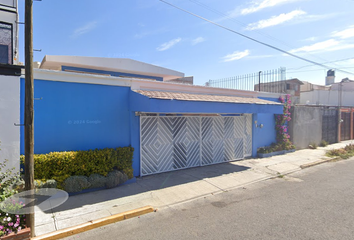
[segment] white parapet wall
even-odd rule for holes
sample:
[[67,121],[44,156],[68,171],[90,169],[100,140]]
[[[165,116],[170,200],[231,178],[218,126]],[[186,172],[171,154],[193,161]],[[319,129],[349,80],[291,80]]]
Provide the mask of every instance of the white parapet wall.
[[20,123],[20,78],[12,76],[6,76],[0,75],[0,142],[0,162],[2,162],[6,159],[9,160],[7,166],[10,168],[15,167],[16,171],[20,170],[19,169],[20,161],[20,127],[14,125],[14,123]]
[[344,106],[354,106],[354,102],[353,91],[342,91],[342,92],[334,90],[315,90],[313,91],[305,92],[301,92],[300,100],[300,104],[320,105],[337,106],[339,105]]

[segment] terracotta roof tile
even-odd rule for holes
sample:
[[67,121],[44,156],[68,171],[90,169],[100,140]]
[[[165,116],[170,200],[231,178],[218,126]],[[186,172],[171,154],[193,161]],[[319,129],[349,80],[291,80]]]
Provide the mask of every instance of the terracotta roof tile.
[[229,96],[221,95],[196,94],[194,93],[172,92],[160,91],[138,90],[133,91],[150,98],[161,99],[175,100],[192,101],[196,101],[219,102],[233,103],[252,104],[261,104],[278,105],[281,104],[276,102],[260,99],[258,98]]

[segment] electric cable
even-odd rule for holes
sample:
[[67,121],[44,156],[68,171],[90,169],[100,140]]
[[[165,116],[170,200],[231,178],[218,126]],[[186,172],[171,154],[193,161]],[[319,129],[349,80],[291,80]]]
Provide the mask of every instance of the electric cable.
[[[246,24],[242,22],[232,18],[228,15],[217,10],[207,5],[196,0],[189,0],[189,1],[194,3],[217,14],[223,16],[227,19],[240,25],[247,28],[248,24]],[[267,33],[258,30],[253,31],[268,38],[283,44],[283,45],[291,48],[295,48],[295,47]],[[311,56],[324,61],[328,61],[328,60],[310,53],[311,52],[305,51],[304,51],[305,53],[310,55]]]
[[[272,45],[266,43],[253,38],[229,28],[222,25],[214,22],[208,19],[198,15],[179,7],[164,0],[158,0],[164,3],[182,11],[198,18],[208,22],[221,28],[236,34],[250,40],[255,42],[273,49],[293,57],[322,67],[328,69],[333,69],[330,67],[325,65],[299,56],[281,49]],[[337,69],[337,71],[345,73],[352,75],[354,75],[354,73],[346,71],[339,69]]]

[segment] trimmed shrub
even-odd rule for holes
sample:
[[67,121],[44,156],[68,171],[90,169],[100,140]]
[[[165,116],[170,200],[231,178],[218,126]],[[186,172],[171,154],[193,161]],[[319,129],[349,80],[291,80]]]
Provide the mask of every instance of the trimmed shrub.
[[89,182],[87,177],[85,176],[71,176],[65,180],[63,186],[65,191],[69,192],[79,192],[90,187],[91,185]]
[[115,170],[110,172],[109,172],[106,178],[106,188],[113,188],[121,184],[122,184],[128,180],[128,176],[124,173],[120,171]]
[[100,188],[105,187],[106,181],[106,177],[103,176],[99,174],[93,174],[89,176],[88,180],[91,185],[90,188]]
[[[108,173],[114,169],[124,171],[130,179],[133,177],[132,161],[134,148],[130,147],[98,149],[85,151],[53,152],[46,154],[34,154],[34,174],[35,179],[39,179],[44,181],[48,179],[54,179],[57,183],[59,188],[63,188],[62,184],[63,184],[65,180],[71,176],[79,175],[88,177],[92,174],[99,174],[106,177]],[[21,159],[21,163],[24,163],[24,157],[22,154]]]
[[57,182],[55,180],[51,179],[50,180],[44,181],[38,180],[34,180],[34,184],[36,188],[57,188]]

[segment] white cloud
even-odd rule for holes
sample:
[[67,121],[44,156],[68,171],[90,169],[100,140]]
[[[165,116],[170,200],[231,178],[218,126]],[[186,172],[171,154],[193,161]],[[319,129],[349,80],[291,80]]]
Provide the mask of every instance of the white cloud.
[[89,22],[85,25],[76,29],[71,36],[72,38],[76,38],[91,31],[96,28],[97,24],[97,22],[96,21],[93,21]]
[[290,51],[292,53],[304,53],[308,52],[312,53],[317,52],[323,52],[336,51],[345,49],[349,49],[354,48],[354,44],[350,44],[346,43],[333,39],[331,39],[324,41],[320,42],[310,45],[301,47]]
[[199,37],[192,40],[192,45],[195,45],[205,41],[206,40],[202,37]]
[[259,59],[272,58],[280,56],[281,55],[251,55],[253,56],[248,56],[248,59]]
[[301,48],[294,49],[290,51],[291,53],[304,52],[312,52],[322,50],[324,50],[331,47],[337,46],[339,43],[338,41],[333,39],[330,39],[328,40],[316,43],[311,45],[300,47]]
[[168,42],[162,44],[156,49],[159,51],[164,51],[169,49],[178,43],[182,40],[181,38],[177,38],[175,39],[174,39]]
[[339,17],[340,14],[338,13],[332,13],[328,14],[316,15],[307,14],[300,17],[302,18],[297,18],[296,21],[293,21],[294,24],[306,23],[320,21],[332,18],[336,18]]
[[311,41],[312,42],[317,40],[317,37],[310,37],[302,40],[303,41]]
[[264,1],[253,2],[253,3],[250,7],[242,9],[241,12],[242,15],[244,15],[256,12],[265,8],[273,7],[279,5],[288,3],[298,1],[302,1],[300,0],[262,0]]
[[291,20],[299,16],[306,14],[307,13],[301,10],[295,10],[293,11],[288,13],[284,13],[277,16],[272,16],[271,18],[258,21],[259,22],[248,24],[249,25],[245,28],[248,30],[253,30],[266,28],[271,26],[275,26]]
[[234,52],[223,57],[223,62],[226,62],[238,60],[245,57],[249,55],[250,53],[248,49],[245,49],[247,50],[241,52],[237,51]]
[[342,38],[340,39],[345,39],[354,37],[354,25],[353,25],[348,28],[344,30],[340,31],[336,31],[332,33],[332,36]]

